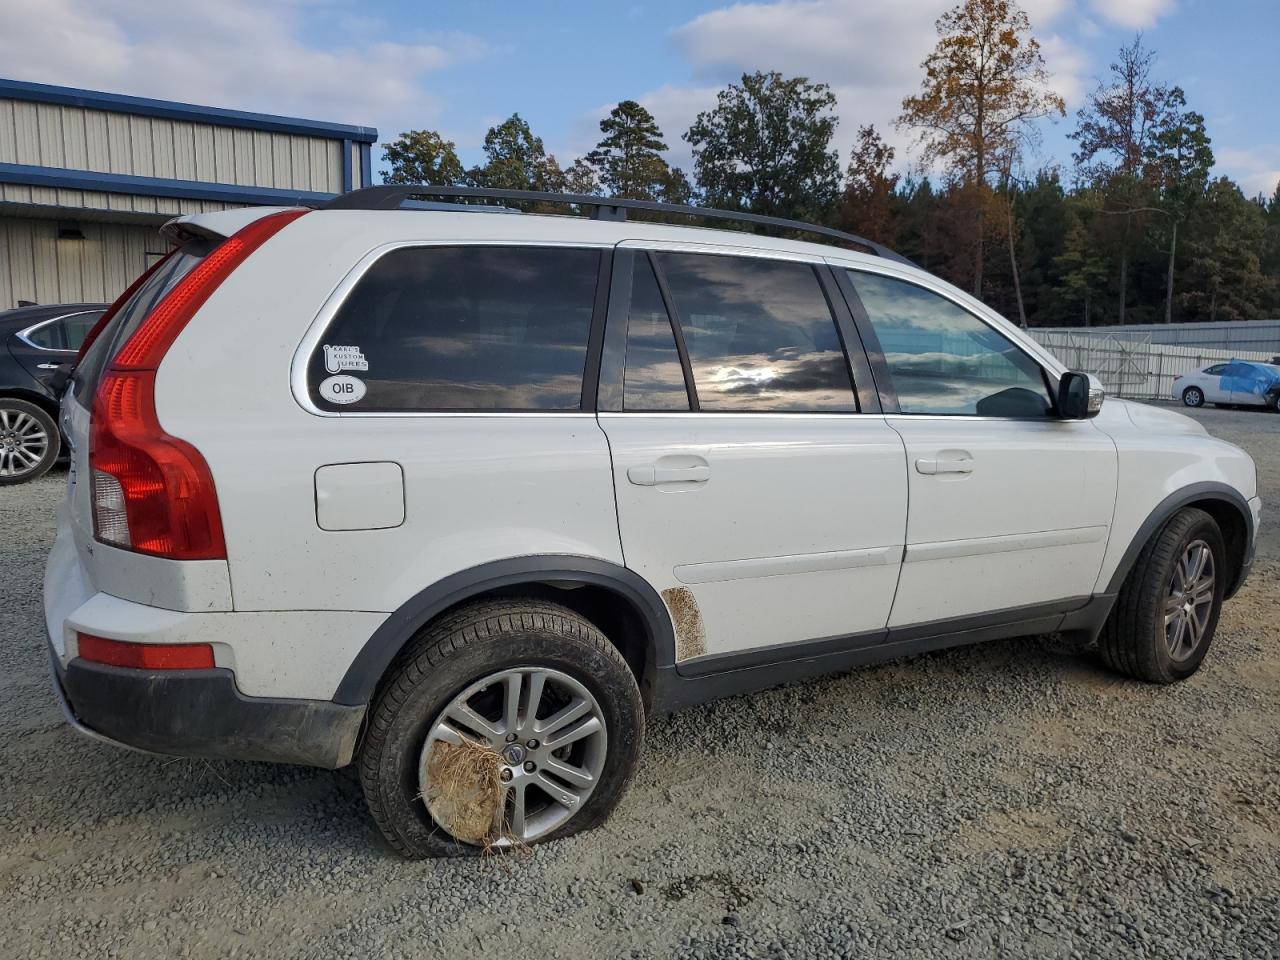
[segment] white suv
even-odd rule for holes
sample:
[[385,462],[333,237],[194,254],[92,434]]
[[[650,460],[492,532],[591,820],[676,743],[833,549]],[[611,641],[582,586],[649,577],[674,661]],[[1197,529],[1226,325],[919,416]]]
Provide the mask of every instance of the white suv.
[[1222,605],[1248,573],[1260,508],[1252,459],[1180,415],[1112,399],[977,301],[876,245],[837,235],[868,252],[736,232],[623,221],[627,201],[601,201],[595,218],[397,208],[414,190],[375,186],[313,210],[243,210],[183,217],[166,228],[179,247],[124,293],[86,349],[62,408],[74,459],[44,586],[56,687],[70,721],[87,734],[155,753],[294,762],[334,768],[357,762],[372,816],[404,855],[448,854],[564,836],[599,823],[619,800],[641,750],[646,716],[735,693],[914,653],[1013,635],[1061,632],[1132,677],[1164,684],[1192,675],[1207,653]]

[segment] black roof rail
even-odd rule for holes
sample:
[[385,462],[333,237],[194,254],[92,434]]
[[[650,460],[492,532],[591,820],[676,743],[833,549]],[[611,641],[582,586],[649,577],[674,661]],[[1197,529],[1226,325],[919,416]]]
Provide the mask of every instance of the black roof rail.
[[530,201],[594,207],[593,220],[625,221],[630,210],[748,223],[807,233],[857,245],[883,258],[914,266],[911,261],[887,247],[865,238],[829,227],[795,220],[716,208],[663,203],[654,201],[534,191],[455,186],[385,184],[350,191],[318,205],[318,209],[371,210],[398,210],[405,201],[415,197],[437,197],[507,201]]

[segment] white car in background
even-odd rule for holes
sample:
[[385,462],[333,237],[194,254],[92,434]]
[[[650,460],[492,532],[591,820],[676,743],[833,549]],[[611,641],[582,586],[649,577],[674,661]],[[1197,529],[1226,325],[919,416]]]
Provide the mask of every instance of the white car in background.
[[1208,365],[1175,377],[1172,389],[1172,398],[1180,401],[1186,406],[1195,408],[1210,403],[1223,406],[1232,405],[1266,406],[1280,413],[1280,366],[1261,362],[1233,360]]

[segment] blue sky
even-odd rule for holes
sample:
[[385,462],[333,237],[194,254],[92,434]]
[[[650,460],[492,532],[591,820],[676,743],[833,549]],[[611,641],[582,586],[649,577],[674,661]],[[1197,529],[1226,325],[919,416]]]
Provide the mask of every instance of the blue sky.
[[[636,98],[651,108],[665,131],[673,162],[688,166],[688,149],[679,138],[698,111],[714,103],[715,91],[747,70],[772,69],[830,83],[840,100],[837,142],[844,164],[857,125],[873,121],[899,149],[899,168],[912,163],[910,133],[891,127],[902,98],[920,84],[919,64],[935,40],[933,21],[950,4],[945,0],[765,0],[749,3],[513,0],[443,3],[436,0],[275,0],[170,0],[0,0],[0,75],[227,107],[375,125],[385,141],[403,129],[429,126],[456,142],[465,163],[476,162],[486,127],[519,110],[563,164],[591,148],[598,136],[598,120],[618,99]],[[1158,55],[1157,76],[1186,90],[1190,107],[1205,114],[1221,170],[1239,180],[1250,194],[1273,191],[1280,176],[1280,72],[1275,45],[1280,32],[1280,0],[1024,0],[1057,88],[1068,100],[1068,118],[1044,127],[1038,162],[1069,164],[1074,113],[1122,44],[1139,32]]]

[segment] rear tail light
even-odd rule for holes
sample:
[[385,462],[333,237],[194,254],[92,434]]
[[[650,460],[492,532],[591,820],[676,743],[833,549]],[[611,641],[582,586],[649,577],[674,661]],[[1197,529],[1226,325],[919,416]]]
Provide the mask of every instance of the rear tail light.
[[165,432],[158,421],[154,391],[156,372],[163,357],[192,316],[239,265],[274,234],[307,211],[295,210],[272,214],[255,221],[219,245],[170,290],[122,346],[100,382],[92,410],[89,459],[95,538],[113,546],[172,559],[225,559],[226,551],[216,490],[207,462],[194,446]]
[[210,669],[215,667],[213,651],[211,644],[159,644],[126,642],[82,633],[78,635],[79,656],[83,659],[112,666],[156,670],[185,669]]

